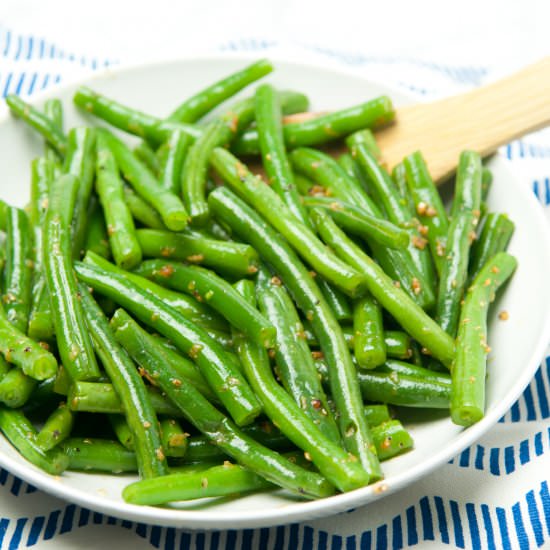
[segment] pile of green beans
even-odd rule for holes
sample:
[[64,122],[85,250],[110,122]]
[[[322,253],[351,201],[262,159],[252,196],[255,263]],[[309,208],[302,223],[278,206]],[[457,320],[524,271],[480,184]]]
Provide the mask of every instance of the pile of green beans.
[[[515,226],[504,213],[488,212],[486,200],[491,176],[476,152],[466,151],[460,157],[452,209],[447,211],[420,151],[408,156],[388,174],[371,131],[394,121],[391,99],[382,96],[340,111],[287,123],[283,116],[308,110],[306,95],[263,84],[246,97],[233,97],[274,69],[269,60],[260,60],[188,97],[165,117],[147,114],[87,88],[77,90],[73,102],[85,114],[144,140],[134,150],[104,125],[63,128],[63,108],[59,100],[49,100],[42,111],[13,95],[5,99],[12,112],[41,134],[45,141],[44,155],[32,161],[30,202],[24,210],[0,201],[0,430],[24,458],[53,476],[66,470],[136,474],[140,477],[121,493],[128,503],[149,505],[281,489],[306,500],[358,489],[383,478],[382,462],[414,448],[413,437],[396,417],[407,407],[448,410],[451,421],[466,427],[483,418],[489,336],[486,329],[490,302],[515,271],[516,261],[506,250]],[[319,146],[340,139],[349,149],[336,160]],[[245,162],[256,155],[254,174]],[[227,100],[216,117],[204,118]],[[255,175],[259,161],[264,175]]]

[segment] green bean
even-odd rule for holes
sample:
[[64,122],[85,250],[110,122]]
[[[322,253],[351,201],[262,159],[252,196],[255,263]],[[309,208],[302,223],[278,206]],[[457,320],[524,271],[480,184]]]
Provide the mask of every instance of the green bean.
[[[109,414],[108,416],[109,422],[115,434],[118,441],[127,449],[134,452],[134,436],[124,415],[118,414]],[[164,444],[163,446],[163,452],[164,450]]]
[[[44,104],[44,114],[57,126],[61,133],[63,133],[63,108],[62,103],[58,98],[53,98],[47,100]],[[61,169],[60,158],[55,149],[46,141],[44,155],[47,160],[54,163],[57,178]]]
[[413,447],[413,439],[398,420],[390,420],[372,428],[373,438],[375,442],[379,459],[382,461],[389,459],[410,449]]
[[[122,271],[118,273],[124,274],[125,278],[137,286],[143,291],[164,303],[174,309],[189,320],[199,325],[208,331],[215,331],[228,332],[227,322],[209,307],[186,295],[169,289],[134,273]],[[100,268],[104,268],[105,264],[101,262],[101,258],[93,254],[87,255],[87,262]],[[94,261],[98,258],[98,262]]]
[[127,449],[117,442],[103,439],[91,438],[69,438],[62,443],[61,446],[68,461],[68,469],[79,471],[87,471],[108,472],[112,474],[119,474],[125,472],[136,472],[138,469],[136,455],[134,452]]
[[[435,300],[436,277],[433,262],[429,251],[425,248],[426,242],[413,226],[413,214],[403,202],[391,178],[375,157],[370,151],[369,142],[371,135],[369,131],[360,131],[350,136],[346,142],[351,151],[352,157],[356,158],[361,169],[368,175],[370,192],[383,207],[389,220],[395,224],[407,229],[411,236],[410,242],[407,250],[407,254],[418,273],[415,289],[418,292],[425,290],[428,304],[432,304]],[[430,309],[430,305],[425,308]]]
[[449,408],[449,401],[451,389],[450,385],[434,379],[425,378],[393,372],[394,373],[360,370],[358,374],[359,382],[364,399],[376,402],[383,402],[389,404],[410,407],[435,408]]
[[10,207],[6,202],[0,199],[0,229],[1,231],[5,231],[7,226],[7,223],[8,211]]
[[172,289],[190,294],[200,302],[205,302],[224,317],[229,323],[255,341],[268,348],[273,347],[275,341],[276,331],[272,324],[252,306],[246,302],[236,290],[227,282],[213,272],[197,266],[188,266],[172,262],[165,262],[161,260],[150,260],[141,264],[136,273],[151,279],[160,284],[168,285]]
[[47,418],[42,428],[36,438],[37,445],[45,451],[49,451],[58,445],[70,435],[74,421],[74,413],[63,403]]
[[85,252],[89,250],[109,260],[111,256],[111,249],[109,245],[109,241],[104,217],[104,213],[97,197],[93,195],[90,200],[88,215],[87,232],[84,247]]
[[134,156],[140,161],[156,176],[158,176],[160,172],[160,158],[162,155],[161,150],[168,142],[175,131],[175,130],[168,136],[168,141],[159,147],[159,154],[157,157],[157,151],[150,146],[147,141],[143,141],[133,149]]
[[322,208],[326,210],[336,222],[339,225],[347,231],[362,238],[376,242],[381,245],[392,248],[401,249],[407,248],[410,241],[409,233],[393,223],[365,213],[358,207],[340,200],[326,197],[305,197],[303,203],[309,208]]
[[405,158],[403,162],[406,173],[406,183],[412,196],[417,217],[422,225],[427,229],[426,235],[437,272],[440,276],[445,262],[445,249],[449,223],[445,209],[438,191],[431,177],[421,152],[415,152]]
[[[329,496],[334,490],[323,477],[293,465],[276,453],[257,443],[241,431],[226,417],[216,409],[198,392],[189,384],[181,383],[179,374],[166,365],[161,368],[150,353],[150,362],[140,365],[150,376],[155,375],[154,380],[182,411],[187,419],[191,423],[230,456],[246,468],[279,485],[307,497]],[[136,350],[131,343],[126,341],[126,335],[140,327],[120,309],[111,321],[117,338],[126,347],[128,352],[133,355]]]
[[88,327],[91,333],[96,351],[108,375],[123,406],[126,419],[134,438],[134,445],[140,474],[144,479],[167,474],[166,460],[162,447],[156,414],[149,399],[144,382],[132,361],[127,354],[117,343],[109,327],[108,321],[84,285],[80,283],[81,300]]
[[80,87],[72,98],[76,106],[121,130],[145,139],[153,146],[159,146],[166,141],[174,130],[178,129],[195,139],[200,135],[201,131],[193,125],[189,124],[169,122],[125,106],[98,93],[86,87]]
[[365,296],[356,302],[354,306],[353,329],[354,327],[354,354],[359,366],[364,369],[372,369],[384,363],[386,359],[386,348],[384,337],[381,308],[372,296]]
[[277,375],[288,392],[295,402],[303,411],[318,427],[324,435],[336,443],[340,440],[340,436],[337,425],[329,407],[327,398],[318,378],[309,348],[303,337],[303,328],[294,305],[286,290],[279,283],[277,279],[270,279],[269,274],[261,270],[256,291],[260,310],[273,324],[277,331],[275,359]]
[[401,289],[395,286],[392,281],[379,266],[342,232],[325,212],[315,209],[312,214],[320,234],[336,253],[342,258],[347,261],[363,274],[368,284],[370,292],[383,308],[387,310],[404,329],[408,333],[419,342],[437,358],[448,366],[454,358],[455,348],[452,338],[447,334]]
[[181,187],[181,172],[186,154],[191,144],[191,138],[180,130],[175,129],[172,133],[167,141],[161,146],[157,152],[159,160],[159,171],[158,175],[160,186],[179,196]]
[[129,186],[125,185],[124,188],[124,198],[134,219],[147,227],[154,229],[166,230],[166,227],[160,215]]
[[373,479],[380,476],[362,408],[362,401],[357,381],[356,372],[340,327],[320,291],[306,268],[284,239],[261,219],[258,214],[226,188],[218,188],[209,195],[209,203],[216,217],[224,221],[242,239],[250,243],[281,279],[306,317],[312,322],[313,327],[331,371],[331,392],[339,414],[339,423],[341,435],[346,449],[357,457],[364,468],[371,472]]
[[18,208],[10,207],[8,211],[6,234],[6,260],[3,279],[3,303],[7,319],[20,331],[26,334],[31,302],[32,280],[32,236],[28,218],[25,212]]
[[409,190],[407,180],[407,173],[404,161],[396,164],[392,171],[392,179],[395,184],[401,200],[409,212],[415,212],[416,208],[412,194]]
[[252,98],[247,98],[236,103],[230,110],[207,125],[203,133],[192,145],[185,160],[181,177],[181,191],[184,202],[194,225],[201,226],[205,224],[209,216],[208,205],[206,201],[206,185],[208,165],[213,150],[217,147],[229,145],[236,134],[250,123],[254,117],[254,102]]
[[68,135],[68,144],[63,171],[76,177],[79,181],[71,227],[73,257],[78,260],[83,252],[86,235],[87,215],[90,198],[92,192],[95,169],[95,145],[96,135],[94,129],[85,127],[72,128]]
[[119,267],[130,270],[139,264],[142,259],[141,249],[137,238],[131,213],[124,199],[123,185],[114,156],[107,146],[104,136],[99,134],[97,142],[96,188],[104,213],[110,245],[114,260]]
[[4,435],[26,460],[37,466],[48,473],[54,475],[59,475],[65,470],[68,464],[68,460],[62,452],[56,449],[46,452],[39,447],[36,442],[36,431],[32,425],[21,411],[10,409],[0,406],[0,429]]
[[227,495],[234,495],[266,489],[273,488],[273,484],[267,481],[262,477],[240,466],[227,462],[220,466],[215,466],[207,470],[194,473],[174,473],[164,477],[154,483],[142,481],[135,482],[125,487],[122,494],[125,501],[132,504],[149,505],[156,505],[174,501],[190,500],[208,497],[219,497]]
[[321,278],[317,278],[317,283],[325,299],[329,305],[336,319],[341,322],[344,321],[351,321],[353,318],[353,313],[349,302],[347,298],[344,294]]
[[[390,99],[384,95],[365,103],[305,121],[287,124],[283,128],[283,134],[287,147],[297,147],[318,145],[334,140],[358,130],[365,128],[378,128],[385,125],[393,120],[395,113]],[[254,130],[248,130],[234,143],[233,150],[237,155],[244,155],[259,154],[258,133]]]
[[72,268],[70,228],[79,182],[73,175],[62,175],[53,185],[50,194],[49,205],[44,224],[45,231],[43,242],[44,271],[49,293],[57,343],[61,361],[73,380],[89,380],[99,377],[99,372],[88,331],[84,319],[75,277]]
[[468,262],[471,243],[475,235],[475,229],[479,220],[481,195],[481,160],[479,154],[470,151],[466,151],[461,154],[457,172],[455,193],[447,239],[445,261],[443,265],[440,279],[436,313],[436,318],[441,327],[453,337],[456,336],[460,311],[460,307],[468,272]]
[[22,370],[18,367],[14,367],[4,374],[0,381],[0,401],[10,408],[17,408],[21,407],[27,403],[37,385],[36,380],[24,374]]
[[[347,174],[332,157],[314,149],[300,148],[292,152],[290,156],[293,167],[321,184],[329,194],[361,209],[365,214],[379,218],[383,218],[381,211],[368,195],[358,179]],[[434,297],[428,294],[426,290],[422,285],[414,284],[416,278],[418,282],[421,276],[403,251],[393,250],[380,245],[372,239],[368,239],[367,243],[372,251],[373,255],[383,268],[386,273],[400,284],[401,288],[417,303],[425,309],[433,306]]]
[[174,110],[167,119],[176,122],[180,122],[194,123],[205,115],[221,103],[235,94],[245,87],[269,73],[274,69],[268,60],[262,59],[212,84],[186,100]]
[[172,457],[182,457],[186,454],[188,435],[190,434],[185,433],[178,421],[172,418],[160,420],[160,428],[163,447],[167,456]]
[[378,426],[383,423],[391,420],[390,410],[386,404],[368,404],[370,405],[365,405],[364,410],[366,419],[370,427]]
[[47,208],[50,187],[54,178],[54,163],[42,157],[34,160],[31,165],[31,208],[29,218],[34,230],[34,267],[31,304],[27,332],[30,337],[37,340],[46,340],[52,338],[54,331],[51,315],[50,301],[47,291],[47,287],[42,268],[42,236],[44,219]]
[[188,231],[177,233],[152,229],[141,229],[136,232],[145,257],[163,258],[203,265],[235,277],[241,277],[253,274],[257,271],[258,257],[257,253],[250,245],[228,241],[222,241],[208,238],[201,234],[194,231]]
[[405,332],[399,331],[387,331],[384,332],[384,338],[386,349],[386,353],[388,358],[406,359],[410,358],[412,354],[411,343],[411,338]]
[[167,189],[163,189],[150,171],[137,159],[123,142],[105,130],[98,130],[104,141],[105,145],[111,150],[119,167],[125,178],[140,196],[144,199],[161,215],[163,222],[170,230],[177,231],[184,229],[188,221],[188,215],[179,198]]
[[488,261],[497,253],[505,251],[514,232],[515,226],[513,222],[504,214],[489,213],[486,218],[479,236],[472,246],[469,264],[470,282],[474,279],[485,264]]
[[466,293],[461,313],[457,339],[457,354],[452,367],[451,412],[451,417],[454,423],[465,426],[473,424],[483,418],[485,405],[485,389],[486,357],[490,350],[487,339],[487,316],[489,305],[494,299],[498,288],[505,283],[517,267],[517,262],[514,257],[504,252],[500,252],[491,258],[481,270]]
[[23,333],[17,330],[8,320],[4,309],[0,305],[0,350],[6,361],[19,367],[26,375],[38,380],[43,380],[56,374],[57,368],[57,362],[54,356],[35,341],[29,338]]
[[6,97],[6,102],[13,114],[22,119],[41,134],[61,156],[64,156],[68,146],[67,139],[62,132],[54,122],[31,105],[25,102],[16,95],[12,94]]
[[310,227],[309,219],[295,187],[293,174],[286,153],[281,122],[282,114],[277,95],[273,87],[267,83],[258,87],[255,94],[255,114],[259,143],[264,167],[268,181],[273,190],[277,193],[297,220]]
[[448,371],[437,371],[417,365],[398,360],[388,359],[383,365],[377,368],[377,372],[391,373],[395,373],[398,375],[406,375],[439,382],[446,385],[451,385],[451,378]]
[[296,220],[277,194],[273,191],[262,181],[250,173],[245,166],[228,152],[220,148],[216,148],[211,157],[211,163],[227,184],[244,199],[255,207],[265,220],[281,233],[293,248],[326,280],[349,295],[354,296],[362,294],[365,289],[365,283],[362,275],[337,258],[316,236],[308,227]]
[[[124,410],[121,402],[111,383],[89,382],[75,382],[70,387],[67,397],[68,406],[74,411],[114,414],[122,414]],[[147,392],[154,409],[157,414],[162,415],[175,416],[179,414],[179,409],[163,397],[155,388],[147,387]]]
[[482,180],[481,199],[484,203],[487,199],[493,182],[493,175],[490,169],[483,165],[482,170]]
[[172,308],[163,304],[160,300],[145,292],[127,278],[126,272],[96,257],[93,264],[81,263],[76,266],[78,277],[84,282],[130,311],[142,321],[168,338],[177,346],[180,351],[187,355],[196,363],[212,389],[234,419],[237,424],[242,425],[249,423],[260,413],[260,407],[248,384],[230,357],[217,342],[210,338],[204,330],[192,323]]

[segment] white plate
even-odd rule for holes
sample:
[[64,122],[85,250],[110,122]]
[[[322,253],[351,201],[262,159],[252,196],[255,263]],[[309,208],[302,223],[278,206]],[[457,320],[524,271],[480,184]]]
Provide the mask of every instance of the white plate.
[[[517,226],[510,250],[519,259],[519,268],[504,295],[492,310],[489,343],[493,351],[490,356],[487,386],[487,414],[481,422],[466,430],[452,424],[446,415],[436,412],[433,417],[404,409],[400,417],[412,433],[416,444],[413,451],[383,464],[385,480],[372,486],[322,500],[310,502],[297,502],[275,492],[249,496],[240,499],[193,502],[170,508],[140,507],[124,503],[120,496],[122,488],[135,478],[131,476],[113,476],[68,472],[59,477],[52,477],[23,460],[7,441],[0,437],[0,465],[43,490],[91,509],[127,519],[176,527],[221,529],[265,526],[293,522],[329,515],[365,504],[410,484],[456,455],[490,429],[517,398],[535,373],[549,339],[550,325],[547,310],[550,299],[550,286],[546,283],[550,268],[550,240],[548,228],[541,211],[530,190],[516,179],[503,159],[497,156],[490,162],[495,178],[489,202],[492,210],[508,213]],[[212,57],[175,61],[103,73],[85,82],[91,87],[123,102],[160,116],[165,115],[184,98],[210,83],[248,63],[249,59],[241,57]],[[354,104],[383,93],[390,95],[397,105],[411,102],[406,95],[352,73],[285,62],[276,62],[276,71],[269,79],[278,86],[303,91],[311,97],[313,109],[333,109]],[[25,204],[29,195],[29,162],[42,153],[42,140],[3,110],[0,116],[0,135],[2,198],[21,206]],[[64,101],[67,127],[85,122],[70,102],[77,85],[70,85],[32,99],[38,107],[53,94]],[[509,311],[510,319],[505,322],[497,320],[497,312],[503,309]]]

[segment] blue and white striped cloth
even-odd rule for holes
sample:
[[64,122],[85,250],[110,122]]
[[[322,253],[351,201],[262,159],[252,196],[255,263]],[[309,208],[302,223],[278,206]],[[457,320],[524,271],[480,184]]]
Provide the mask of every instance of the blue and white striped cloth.
[[[0,548],[14,549],[32,546],[63,548],[115,547],[119,550],[145,548],[224,550],[240,549],[317,550],[427,548],[474,548],[501,549],[550,547],[550,360],[548,356],[523,394],[490,434],[431,475],[402,491],[369,505],[332,518],[273,528],[217,532],[191,532],[120,520],[84,509],[42,493],[0,468]],[[492,73],[486,66],[446,66],[421,60],[372,57],[301,44],[250,38],[217,44],[216,51],[256,51],[264,55],[289,55],[335,65],[344,65],[409,91],[421,97],[439,97],[482,84]],[[0,27],[0,94],[31,94],[119,62],[65,51],[60,45],[36,36],[27,36]],[[530,185],[550,219],[550,132],[544,131],[508,145],[501,152],[515,163],[526,184]]]

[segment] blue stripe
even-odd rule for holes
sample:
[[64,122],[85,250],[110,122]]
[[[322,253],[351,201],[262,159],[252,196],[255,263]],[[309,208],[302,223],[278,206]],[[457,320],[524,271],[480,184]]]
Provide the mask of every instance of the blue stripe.
[[29,535],[27,539],[27,546],[31,546],[35,544],[38,540],[38,538],[43,527],[45,522],[45,516],[37,516],[33,521],[30,530]]
[[523,394],[523,397],[525,401],[527,410],[527,420],[530,421],[536,420],[536,411],[532,393],[531,386],[527,386]]
[[18,36],[17,39],[17,48],[14,59],[17,60],[18,60],[21,54],[22,48],[22,40],[21,36]]
[[276,536],[274,546],[274,550],[283,550],[284,546],[285,534],[285,527],[283,526],[278,526],[276,529]]
[[12,485],[10,491],[13,495],[18,496],[19,493],[22,485],[22,481],[18,478],[14,476]]
[[325,550],[327,549],[328,535],[325,531],[320,531],[318,535],[318,541],[317,550]]
[[19,518],[16,524],[16,528],[11,538],[9,545],[9,550],[16,550],[19,546],[24,528],[29,518]]
[[414,506],[410,506],[406,511],[407,525],[407,541],[410,546],[414,545],[418,543],[418,537],[416,519],[416,512]]
[[542,524],[539,516],[537,504],[535,498],[534,490],[530,490],[526,496],[526,500],[527,502],[529,515],[531,523],[537,544],[539,547],[543,545],[544,540]]
[[3,54],[6,57],[8,54],[9,49],[11,41],[11,31],[7,31],[6,36],[6,41],[5,48]]
[[152,526],[149,538],[150,543],[156,548],[160,548],[160,542],[162,531],[161,527],[157,526]]
[[[251,529],[246,529],[242,531],[242,536],[241,549],[244,550],[252,550],[252,545],[254,533],[255,532]],[[298,542],[296,538],[296,546]]]
[[363,533],[362,533],[360,541],[360,550],[371,550],[372,544],[372,535],[371,531],[367,531]]
[[116,525],[118,520],[115,517],[111,516],[107,516],[107,522],[105,522],[109,525]]
[[27,484],[27,486],[25,492],[26,494],[30,494],[33,493],[37,491],[37,488],[30,484]]
[[529,549],[529,541],[524,526],[520,505],[521,504],[517,503],[512,506],[512,513],[516,529],[516,533],[520,547],[520,548]]
[[74,504],[71,504],[66,507],[59,532],[60,534],[69,532],[73,529],[74,518],[76,507]]
[[41,60],[44,56],[45,52],[45,43],[44,39],[42,39],[40,40],[39,51],[39,56]]
[[450,542],[447,524],[447,519],[445,510],[443,500],[440,496],[435,496],[434,499],[438,521],[438,523],[441,539],[443,543],[447,544]]
[[49,80],[49,75],[47,72],[46,74],[43,81],[41,88],[44,89],[45,89],[48,84]]
[[351,535],[346,537],[346,550],[356,550],[357,546],[356,537],[355,535]]
[[33,93],[35,85],[37,80],[38,74],[35,72],[34,72],[31,78],[31,83],[30,81],[29,87],[27,92],[30,96]]
[[518,422],[520,419],[520,410],[519,401],[516,401],[512,406],[510,411],[511,413],[511,421],[514,422]]
[[164,550],[175,550],[175,537],[176,533],[174,528],[167,528],[166,531],[164,546]]
[[60,515],[60,510],[55,510],[49,515],[44,532],[43,538],[46,540],[53,538],[56,532],[58,520]]
[[529,440],[523,440],[520,444],[520,451],[519,453],[520,461],[522,465],[530,461],[529,444]]
[[474,504],[470,503],[466,503],[466,511],[472,544],[472,548],[475,550],[481,549],[480,534]]
[[211,532],[210,549],[208,550],[218,550],[220,537],[220,533],[219,531]]
[[[303,531],[303,535],[302,550],[313,550],[313,541],[314,529],[309,526],[305,526]],[[267,548],[268,538],[267,538],[264,546],[260,545],[260,549],[258,550],[263,550]],[[269,530],[266,530],[268,534],[269,537]]]
[[481,470],[483,470],[484,467],[483,462],[485,451],[484,447],[480,445],[476,445],[476,452],[475,461],[474,465],[476,469]]
[[191,541],[191,537],[190,533],[184,532],[181,533],[180,544],[179,546],[181,550],[182,550],[190,548]]
[[422,520],[423,534],[424,540],[434,540],[433,518],[432,516],[431,509],[428,497],[423,497],[419,502]]
[[147,534],[147,525],[143,523],[137,523],[135,529],[136,534],[142,538],[146,538]]
[[459,465],[462,467],[467,467],[469,466],[470,458],[470,448],[466,448],[460,455]]
[[103,514],[96,512],[94,512],[93,515],[93,523],[96,524],[102,524],[103,522],[104,517]]
[[394,517],[392,521],[392,550],[401,550],[403,547],[403,539],[402,520],[401,515],[397,515],[399,516]]
[[545,481],[541,484],[541,488],[539,494],[542,502],[544,513],[547,531],[548,535],[550,535],[550,493],[547,481]]
[[298,544],[298,533],[299,525],[297,524],[292,524],[289,529],[289,540],[287,544],[288,548],[296,548]]
[[[7,77],[5,83],[3,94],[4,97],[8,95],[9,93],[9,89],[12,78],[12,74],[14,74],[10,72]],[[3,469],[1,474],[0,472],[0,476],[3,475]],[[2,483],[3,484],[1,480],[0,479],[0,483]],[[6,474],[7,476],[7,471]]]
[[122,527],[126,529],[132,529],[133,527],[133,522],[132,522],[128,520],[122,520],[121,523],[121,527]]
[[506,471],[507,475],[515,470],[514,447],[512,446],[507,446],[504,450],[505,471]]
[[511,544],[507,525],[506,514],[505,510],[497,506],[496,511],[502,543],[502,550],[511,550]]
[[539,406],[541,413],[541,418],[548,418],[550,415],[550,409],[543,378],[542,369],[539,369],[535,375],[535,382],[539,399]]
[[0,548],[2,548],[4,538],[10,522],[10,520],[6,518],[2,518],[1,520],[0,518]]
[[490,452],[490,472],[495,475],[500,475],[500,471],[499,460],[500,449],[498,448],[492,448]]
[[461,519],[458,505],[456,501],[450,500],[450,506],[452,519],[454,532],[455,545],[460,548],[464,548],[464,538]]
[[387,550],[388,546],[387,531],[387,525],[383,524],[377,528],[376,533],[376,550]]
[[[342,550],[342,539],[341,535],[333,534],[331,538],[331,550]],[[287,544],[287,548],[296,548],[289,544],[288,546]]]
[[33,44],[33,37],[31,36],[29,36],[28,43],[27,60],[30,60],[32,56]]
[[26,73],[21,73],[19,80],[16,86],[15,93],[18,95],[22,94],[21,93],[22,86],[26,76]]
[[535,454],[538,456],[542,455],[544,451],[543,450],[542,434],[543,433],[539,432],[535,435],[534,442]]
[[494,539],[494,531],[490,514],[489,508],[486,504],[482,504],[481,509],[484,526],[485,532],[487,536],[488,546],[488,550],[496,550]]

